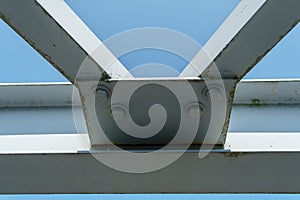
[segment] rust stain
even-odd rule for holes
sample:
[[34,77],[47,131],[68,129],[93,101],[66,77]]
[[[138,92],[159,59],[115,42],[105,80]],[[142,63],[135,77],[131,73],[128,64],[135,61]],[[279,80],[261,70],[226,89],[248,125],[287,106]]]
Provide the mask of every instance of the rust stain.
[[235,158],[243,156],[247,153],[244,152],[231,152],[223,154],[227,157],[234,158]]
[[235,80],[234,84],[230,89],[228,98],[227,107],[231,109],[227,109],[226,115],[226,119],[223,126],[222,132],[220,138],[221,136],[221,141],[224,145],[226,141],[227,136],[226,138],[226,136],[229,128],[230,120],[232,109],[233,102],[237,84],[237,80]]
[[260,105],[261,103],[259,99],[257,98],[253,99],[251,101],[252,106],[253,105]]

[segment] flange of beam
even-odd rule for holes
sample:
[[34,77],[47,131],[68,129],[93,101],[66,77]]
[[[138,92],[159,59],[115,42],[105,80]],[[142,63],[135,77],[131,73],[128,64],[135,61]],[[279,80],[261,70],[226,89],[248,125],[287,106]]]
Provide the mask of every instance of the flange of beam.
[[[90,56],[91,62],[90,64],[96,66],[102,73],[107,72],[105,73],[114,78],[118,78],[130,74],[127,70],[102,43],[69,7],[63,0],[44,1],[28,0],[19,1],[17,0],[2,0],[0,3],[0,17],[8,24],[35,49],[70,81],[74,82],[77,73],[81,64],[87,56]],[[107,69],[102,67],[107,65],[104,59],[99,59],[99,53],[101,53],[101,58],[109,58],[109,60],[116,60],[113,66]]]

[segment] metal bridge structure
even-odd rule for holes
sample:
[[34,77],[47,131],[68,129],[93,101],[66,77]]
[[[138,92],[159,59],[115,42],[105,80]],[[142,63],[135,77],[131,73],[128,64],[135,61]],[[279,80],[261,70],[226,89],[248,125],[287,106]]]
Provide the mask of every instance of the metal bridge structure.
[[[114,55],[92,32],[63,0],[0,0],[0,17],[29,44],[68,79],[71,83],[0,84],[0,194],[9,194],[132,193],[300,193],[299,171],[300,163],[299,123],[300,105],[300,80],[241,80],[245,75],[280,41],[296,26],[300,19],[300,0],[243,0],[190,62],[178,78],[135,78]],[[164,134],[142,140],[116,134],[119,129],[111,120],[111,115],[127,122],[128,112],[133,116],[142,116],[143,102],[149,103],[148,99],[157,101],[176,114],[168,118],[169,125],[164,126]],[[171,149],[161,149],[144,166],[157,159],[163,163],[167,158],[179,156],[175,162],[161,169],[144,173],[128,173],[116,170],[100,162],[95,154],[117,163],[126,156],[118,147],[141,155],[145,152],[151,152],[168,143],[171,138],[174,144]],[[173,108],[178,105],[163,93],[154,97],[153,91],[160,91],[156,83],[170,86],[181,91],[188,82],[196,93],[197,103],[189,95],[182,101],[188,105],[187,112],[181,112],[181,118],[193,120],[194,115],[201,115],[199,127],[195,132],[195,137],[190,141],[193,129],[187,125],[183,129],[184,134],[173,139],[172,131],[177,122],[176,113]],[[126,103],[122,95],[141,83],[146,83],[150,86],[136,95],[140,101],[133,101],[134,109],[123,107]],[[117,97],[118,102],[110,108],[112,113],[106,112],[112,93],[120,83],[123,94]],[[105,138],[96,123],[97,120],[102,121],[104,131],[109,139]],[[200,151],[209,153],[203,158],[199,159],[199,146],[205,146]],[[140,124],[147,124],[148,117],[140,117]],[[81,69],[84,60],[88,67],[82,74]],[[88,146],[82,142],[81,132],[88,141]],[[181,144],[188,144],[188,149],[182,149]],[[118,144],[117,150],[111,143]],[[161,113],[153,116],[159,119]]]

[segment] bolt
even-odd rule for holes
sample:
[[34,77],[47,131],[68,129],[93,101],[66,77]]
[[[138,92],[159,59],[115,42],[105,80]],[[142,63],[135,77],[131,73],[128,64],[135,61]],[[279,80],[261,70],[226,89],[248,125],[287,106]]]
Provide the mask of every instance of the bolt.
[[124,119],[126,115],[126,110],[124,106],[120,105],[115,105],[111,107],[111,114],[115,120],[119,121],[120,120]]
[[186,110],[188,114],[191,118],[197,119],[201,119],[200,118],[204,111],[204,108],[202,104],[198,102],[194,103],[192,103],[188,105]]
[[211,86],[208,88],[206,88],[204,93],[206,97],[207,98],[209,99],[210,98],[212,102],[216,102],[220,100],[222,97],[223,93],[219,86],[213,85],[215,86]]
[[107,89],[103,88],[99,88],[96,90],[95,99],[97,102],[103,102],[108,99],[109,95],[109,93]]

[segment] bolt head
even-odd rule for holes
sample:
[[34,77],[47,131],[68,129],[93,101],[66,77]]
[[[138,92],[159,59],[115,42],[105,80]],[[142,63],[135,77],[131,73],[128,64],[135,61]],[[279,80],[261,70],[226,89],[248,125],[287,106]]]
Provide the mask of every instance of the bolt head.
[[106,101],[109,97],[109,93],[107,89],[103,88],[98,88],[96,91],[95,95],[95,99],[97,102],[101,102]]
[[202,104],[198,102],[194,103],[192,103],[188,105],[186,111],[189,116],[194,119],[200,119],[202,114],[203,114],[204,108]]
[[223,94],[223,93],[220,87],[218,86],[211,86],[205,90],[205,94],[206,98],[211,99],[212,102],[216,102],[220,100],[222,98]]
[[111,107],[111,114],[114,119],[115,120],[119,120],[117,121],[124,119],[126,115],[126,110],[123,106],[119,105],[115,105]]

